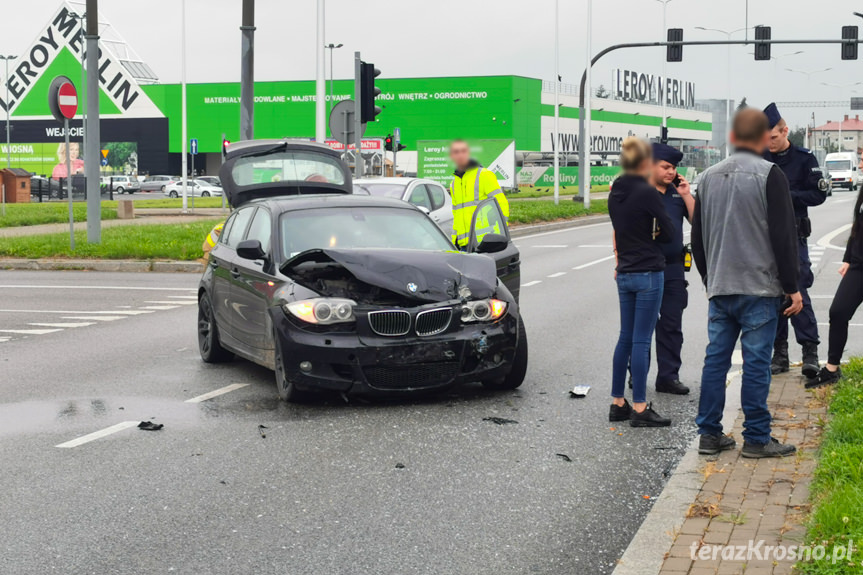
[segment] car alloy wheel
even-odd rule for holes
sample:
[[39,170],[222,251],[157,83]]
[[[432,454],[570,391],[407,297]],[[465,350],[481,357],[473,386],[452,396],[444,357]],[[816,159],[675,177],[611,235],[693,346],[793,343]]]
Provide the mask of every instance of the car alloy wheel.
[[124,189],[123,187],[119,187],[114,191],[119,194],[123,194],[125,190]]
[[219,363],[229,361],[233,358],[233,354],[222,347],[219,341],[218,330],[210,299],[207,293],[203,293],[199,299],[198,314],[198,333],[199,351],[203,360],[208,363]]
[[164,194],[166,187],[164,186],[165,185],[161,186],[161,192],[163,192]]
[[210,193],[206,191],[205,191],[200,195],[203,197],[210,197]]
[[178,194],[176,191],[172,191],[169,193],[169,197],[174,199],[178,198]]

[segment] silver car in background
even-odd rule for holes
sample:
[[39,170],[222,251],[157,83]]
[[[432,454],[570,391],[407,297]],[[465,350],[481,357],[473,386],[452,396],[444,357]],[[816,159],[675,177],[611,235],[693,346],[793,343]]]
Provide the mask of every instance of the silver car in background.
[[425,211],[441,230],[448,235],[452,235],[453,221],[452,200],[447,190],[439,183],[432,180],[415,178],[391,177],[377,178],[358,179],[353,181],[354,193],[399,198],[412,204]]

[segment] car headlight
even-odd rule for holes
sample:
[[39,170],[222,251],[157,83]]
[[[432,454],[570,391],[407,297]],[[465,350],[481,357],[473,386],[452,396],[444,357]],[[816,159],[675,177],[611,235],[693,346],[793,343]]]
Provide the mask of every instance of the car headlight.
[[351,300],[338,298],[315,298],[288,303],[283,306],[292,316],[308,323],[320,325],[327,325],[341,323],[349,323],[355,321],[354,310],[355,302]]
[[496,321],[504,315],[507,309],[507,303],[501,300],[493,299],[485,299],[466,303],[463,307],[461,313],[461,319],[463,323]]

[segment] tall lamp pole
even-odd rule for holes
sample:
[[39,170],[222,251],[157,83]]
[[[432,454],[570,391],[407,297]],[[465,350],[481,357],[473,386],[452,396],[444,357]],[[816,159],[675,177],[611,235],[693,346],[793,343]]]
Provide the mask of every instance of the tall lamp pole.
[[554,205],[559,204],[559,193],[560,189],[559,176],[559,104],[560,83],[559,60],[559,0],[555,0],[554,29],[554,120],[553,147],[553,167],[554,189]]
[[343,43],[335,44],[331,43],[324,46],[330,51],[330,82],[329,97],[328,112],[332,105],[332,100],[334,93],[334,81],[333,54],[334,50],[343,47]]
[[[662,117],[660,137],[663,143],[668,143],[664,140],[667,133],[667,70],[667,59],[663,57],[662,82],[662,86],[657,86],[657,96],[662,98]],[[660,37],[660,41],[665,41],[667,26],[667,4],[673,0],[655,0],[662,3],[662,32]]]
[[9,55],[0,55],[0,59],[5,60],[5,73],[4,78],[6,81],[6,133],[6,149],[7,169],[11,167],[11,130],[10,126],[11,104],[9,97],[9,84],[8,80],[9,76],[9,61],[17,58],[17,56]]
[[86,178],[87,234],[88,243],[101,243],[101,220],[100,155],[101,140],[99,94],[99,21],[98,0],[86,0],[86,38],[87,90],[86,122],[84,128],[85,157],[86,161],[84,170]]
[[325,0],[317,0],[316,76],[316,132],[315,137],[316,141],[321,143],[325,141],[326,137],[326,102],[325,73]]

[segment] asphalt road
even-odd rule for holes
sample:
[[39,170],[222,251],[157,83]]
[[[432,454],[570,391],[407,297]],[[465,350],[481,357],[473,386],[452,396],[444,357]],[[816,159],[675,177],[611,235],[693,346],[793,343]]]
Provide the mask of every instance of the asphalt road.
[[[650,396],[659,412],[673,417],[672,428],[637,430],[607,423],[611,355],[618,327],[609,223],[517,239],[523,258],[522,306],[530,339],[530,365],[526,384],[516,392],[490,393],[474,385],[442,397],[414,402],[372,404],[331,400],[297,407],[277,401],[272,373],[243,361],[220,366],[203,365],[196,350],[194,295],[198,277],[191,275],[0,271],[0,496],[2,572],[18,574],[70,573],[445,574],[610,574],[694,434],[695,393],[688,397]],[[815,313],[825,323],[846,232],[824,238],[849,222],[853,195],[840,193],[814,212]],[[694,280],[685,317],[684,381],[697,384],[706,340],[706,300]],[[863,314],[851,330],[849,353],[863,353]],[[566,391],[579,382],[593,387],[586,399],[570,399]],[[149,433],[133,427],[143,419],[165,424],[164,430]],[[482,420],[493,415],[519,422],[502,426]]]

